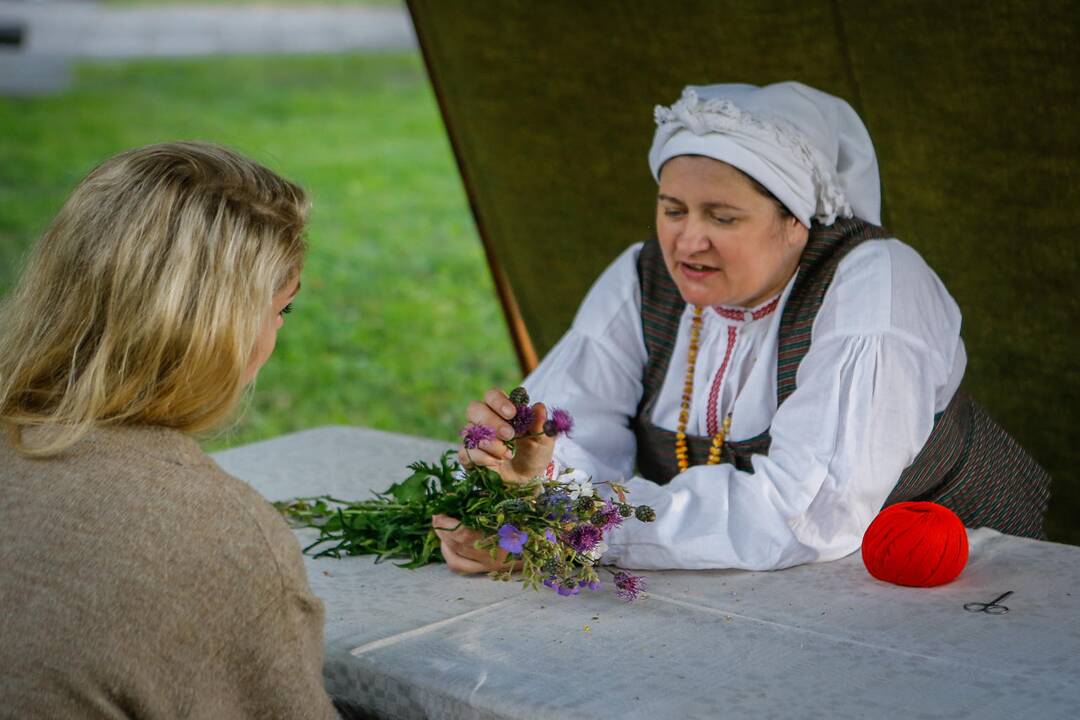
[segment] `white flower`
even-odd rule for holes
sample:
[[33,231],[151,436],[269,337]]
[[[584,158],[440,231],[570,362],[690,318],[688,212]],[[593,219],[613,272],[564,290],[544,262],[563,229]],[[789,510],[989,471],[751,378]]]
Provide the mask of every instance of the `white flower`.
[[610,547],[601,540],[592,550],[587,551],[584,555],[587,559],[594,562],[600,559],[603,554]]
[[575,500],[582,496],[589,497],[593,495],[592,479],[584,472],[576,469],[564,473],[560,477],[571,499]]
[[569,492],[570,498],[575,500],[581,497],[593,497],[593,487],[590,478],[577,483],[572,483],[569,487]]

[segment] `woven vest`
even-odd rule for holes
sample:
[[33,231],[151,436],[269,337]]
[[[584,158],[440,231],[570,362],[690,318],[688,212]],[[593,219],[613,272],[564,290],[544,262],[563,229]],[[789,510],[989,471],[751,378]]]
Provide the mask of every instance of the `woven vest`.
[[[922,450],[901,475],[884,506],[907,500],[929,500],[953,509],[968,528],[985,526],[1014,535],[1042,538],[1051,477],[966,394],[958,390],[944,411],[936,416],[934,427]],[[685,304],[665,265],[656,239],[645,243],[638,258],[642,325],[648,357],[643,380],[643,396],[632,424],[637,438],[637,464],[640,474],[658,483],[666,483],[680,471],[675,457],[675,433],[652,424],[651,416],[668,369]],[[890,237],[884,230],[857,219],[843,219],[826,228],[815,223],[800,261],[797,277],[782,312],[779,330],[777,365],[778,408],[795,389],[798,366],[810,348],[812,327],[841,259],[865,240]],[[772,438],[767,430],[752,438],[724,443],[720,460],[752,472],[751,456],[768,453]],[[713,438],[687,434],[687,445],[691,465],[705,464]]]

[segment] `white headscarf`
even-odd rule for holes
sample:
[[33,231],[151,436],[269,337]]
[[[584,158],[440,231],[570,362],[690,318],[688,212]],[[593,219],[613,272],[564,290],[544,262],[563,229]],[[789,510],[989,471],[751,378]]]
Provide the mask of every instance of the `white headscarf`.
[[869,133],[854,110],[843,100],[797,82],[785,82],[761,87],[744,84],[727,84],[685,87],[681,99],[669,108],[657,106],[655,112],[657,128],[649,155],[650,169],[658,182],[663,163],[678,155],[700,155],[723,161],[745,172],[767,188],[808,228],[813,218],[828,226],[838,217],[856,216],[873,224],[880,224],[880,183],[876,157]]

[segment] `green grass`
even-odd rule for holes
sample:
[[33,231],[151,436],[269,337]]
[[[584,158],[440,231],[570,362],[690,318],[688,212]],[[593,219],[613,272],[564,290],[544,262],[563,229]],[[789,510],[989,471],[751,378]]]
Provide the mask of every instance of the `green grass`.
[[0,276],[0,294],[9,287],[17,274],[16,261],[40,233],[77,181],[98,161],[124,148],[169,139],[204,139],[234,146],[305,186],[314,199],[303,288],[240,423],[204,443],[211,450],[324,424],[352,424],[447,439],[463,424],[464,405],[491,385],[510,386],[520,374],[437,108],[417,55],[397,54],[212,59],[80,64],[74,89],[60,96],[40,99],[0,99]]

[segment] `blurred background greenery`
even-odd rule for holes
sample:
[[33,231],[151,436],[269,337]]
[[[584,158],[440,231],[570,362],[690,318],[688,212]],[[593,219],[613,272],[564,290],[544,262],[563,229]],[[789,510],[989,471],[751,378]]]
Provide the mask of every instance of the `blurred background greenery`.
[[236,424],[205,440],[206,449],[218,449],[324,424],[351,424],[451,440],[463,423],[465,404],[493,385],[512,386],[520,373],[443,126],[417,51],[313,56],[223,57],[185,60],[83,61],[76,64],[73,89],[47,98],[0,98],[0,294],[17,278],[20,258],[54,215],[71,189],[97,162],[124,148],[171,139],[211,140],[237,148],[306,187],[314,200],[308,239],[311,247],[300,294],[279,337],[277,348]]

